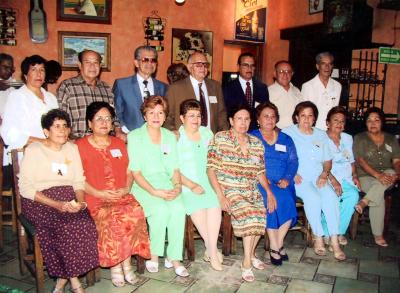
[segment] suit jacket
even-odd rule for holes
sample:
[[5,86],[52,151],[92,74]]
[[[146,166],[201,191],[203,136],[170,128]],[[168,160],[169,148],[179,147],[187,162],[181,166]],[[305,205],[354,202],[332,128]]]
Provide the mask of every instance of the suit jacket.
[[[224,99],[227,111],[229,113],[237,106],[242,104],[247,103],[247,100],[244,92],[241,86],[239,79],[237,78],[227,84],[224,88]],[[263,83],[254,79],[253,80],[253,95],[252,104],[251,108],[253,109],[252,116],[252,121],[250,126],[250,130],[256,128],[255,101],[260,104],[264,102],[269,101],[269,94],[267,86]]]
[[[142,97],[136,74],[127,78],[116,79],[113,87],[113,91],[115,98],[115,102],[116,114],[122,126],[126,126],[130,131],[134,129],[138,128],[144,124],[144,120],[142,115],[140,111],[140,108],[143,102]],[[166,93],[167,85],[164,83],[153,78],[154,92],[155,95],[159,95],[164,97]]]
[[[191,82],[190,77],[176,82],[169,86],[167,93],[167,97],[169,105],[169,113],[164,126],[171,130],[177,130],[181,124],[180,117],[180,104],[187,99],[197,99]],[[204,80],[207,90],[209,96],[215,96],[217,100],[217,103],[209,103],[210,111],[210,122],[211,130],[215,133],[219,131],[226,130],[229,128],[221,86],[218,82],[210,79],[206,79]]]

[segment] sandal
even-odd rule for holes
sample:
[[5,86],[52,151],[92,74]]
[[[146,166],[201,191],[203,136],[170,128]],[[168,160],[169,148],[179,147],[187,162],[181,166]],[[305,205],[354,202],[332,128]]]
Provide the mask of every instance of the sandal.
[[354,207],[356,211],[360,214],[362,214],[364,209],[364,208],[368,206],[368,203],[364,202],[366,201],[362,199],[354,206],[356,207]]
[[243,265],[241,265],[242,277],[243,280],[247,282],[253,282],[255,279],[255,277],[252,271],[252,268],[247,268],[249,269],[244,268]]
[[279,253],[281,257],[282,262],[283,261],[289,261],[289,258],[286,252],[286,250],[284,254],[280,253],[285,249],[283,246],[279,249]]
[[121,266],[111,267],[111,281],[113,285],[114,286],[118,288],[123,287],[125,284],[124,275]]
[[262,270],[266,269],[267,268],[266,264],[259,259],[257,258],[251,258],[251,261],[252,265],[255,269]]
[[339,248],[336,250],[335,250],[332,245],[333,254],[335,259],[339,261],[342,261],[346,259],[346,256],[344,252]]
[[67,282],[67,280],[65,280],[65,282],[62,288],[56,286],[60,284],[59,283],[60,279],[58,279],[57,278],[56,283],[52,290],[50,291],[53,293],[64,293],[65,286]]
[[132,285],[136,284],[139,280],[139,279],[134,272],[132,265],[127,265],[129,266],[122,266],[125,278],[125,281]]
[[[174,268],[176,275],[177,275],[181,277],[188,277],[189,275],[188,271],[187,270],[183,265],[179,265],[178,267]],[[165,267],[165,268],[169,269],[174,267],[173,262],[169,260],[166,257],[164,265]]]
[[319,256],[325,256],[326,254],[326,250],[324,244],[322,241],[322,239],[320,239],[320,240],[322,243],[321,242],[318,246],[317,242],[320,242],[316,240],[314,242],[314,253]]
[[341,235],[339,235],[338,240],[340,245],[347,245],[348,243],[348,241],[345,236]]
[[280,258],[276,258],[272,256],[272,252],[273,253],[280,256],[280,255],[279,251],[271,249],[269,249],[270,260],[273,265],[278,266],[282,265],[282,259]]
[[[203,257],[203,260],[206,262],[210,262],[210,256],[209,258],[208,254],[206,249]],[[224,262],[223,261],[223,255],[218,249],[217,254],[217,256],[220,263]]]
[[159,263],[157,262],[153,262],[155,261],[147,260],[149,261],[145,261],[145,266],[148,272],[153,273],[157,273],[159,269]]
[[79,293],[84,293],[85,291],[82,286],[82,285],[77,286],[79,287],[73,288],[72,287],[68,290],[73,293],[77,293],[81,292]]
[[379,246],[383,247],[387,247],[389,246],[385,239],[382,237],[376,238],[375,236],[375,244],[377,244]]

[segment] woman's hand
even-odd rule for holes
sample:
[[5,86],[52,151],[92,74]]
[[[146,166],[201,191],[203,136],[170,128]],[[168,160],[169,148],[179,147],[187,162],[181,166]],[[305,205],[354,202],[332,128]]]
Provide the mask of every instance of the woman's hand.
[[200,195],[205,193],[205,191],[202,187],[202,186],[196,183],[189,189],[194,193]]
[[361,184],[359,179],[357,175],[353,175],[352,180],[353,178],[353,182],[360,191],[361,191]]
[[161,198],[165,200],[172,200],[176,198],[179,194],[177,190],[173,191],[175,190],[156,189],[155,191],[154,189],[153,195]]
[[220,204],[222,210],[228,212],[230,215],[231,211],[231,204],[229,200],[229,199],[222,195],[218,196],[218,197]]
[[106,200],[116,200],[120,199],[123,195],[121,191],[115,190],[100,190],[98,194],[98,197],[103,199]]
[[343,192],[341,185],[334,176],[330,176],[329,179],[332,186],[335,192],[338,196],[341,196]]
[[386,173],[381,173],[375,178],[379,179],[377,180],[384,185],[390,185],[394,183],[396,177]]
[[267,194],[267,201],[268,213],[272,213],[276,210],[277,206],[277,204],[275,196],[271,193],[269,194]]
[[318,178],[316,182],[317,187],[320,188],[324,187],[326,184],[328,180],[328,176],[327,176],[326,172],[322,172]]
[[284,179],[280,179],[282,180],[279,180],[277,186],[282,189],[284,189],[289,186],[289,184],[288,180]]
[[298,185],[302,183],[302,177],[298,174],[296,174],[294,178],[294,181],[296,185]]

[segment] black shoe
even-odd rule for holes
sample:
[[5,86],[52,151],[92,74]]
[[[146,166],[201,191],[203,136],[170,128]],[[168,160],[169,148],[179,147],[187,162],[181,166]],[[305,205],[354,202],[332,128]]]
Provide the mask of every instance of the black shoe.
[[281,257],[282,262],[283,261],[288,261],[289,259],[288,255],[285,253],[286,254],[281,254],[281,252],[284,248],[283,246],[279,249],[279,253]]
[[280,255],[279,253],[280,252],[272,249],[269,249],[270,260],[273,265],[278,266],[282,265],[282,260],[280,257],[279,259],[275,258],[270,254],[273,253]]

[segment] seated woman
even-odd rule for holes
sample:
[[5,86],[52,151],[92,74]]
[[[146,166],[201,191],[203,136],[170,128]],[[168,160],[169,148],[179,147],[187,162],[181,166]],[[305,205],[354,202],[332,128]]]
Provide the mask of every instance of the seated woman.
[[385,121],[384,112],[380,109],[376,107],[372,107],[365,112],[364,117],[367,131],[361,133],[356,135],[354,141],[354,154],[357,162],[358,172],[362,189],[366,194],[355,207],[357,211],[361,214],[366,206],[369,206],[369,215],[371,224],[371,228],[377,245],[385,247],[389,246],[383,237],[385,209],[384,191],[400,179],[400,148],[397,139],[392,135],[382,131],[382,127]]
[[57,99],[54,95],[42,88],[42,86],[45,82],[45,68],[46,60],[37,54],[24,59],[21,65],[21,71],[23,75],[23,80],[25,85],[18,89],[11,92],[7,101],[2,122],[1,131],[1,135],[6,145],[11,149],[16,149],[21,148],[27,144],[36,141],[44,141],[45,137],[40,122],[41,116],[50,110],[58,107]]
[[[341,195],[339,202],[340,219],[339,230],[339,236],[338,240],[341,245],[345,245],[348,243],[345,237],[346,232],[354,212],[354,207],[359,198],[360,183],[357,175],[353,152],[353,140],[351,135],[343,132],[346,121],[346,110],[340,106],[334,107],[328,112],[326,121],[327,123],[327,134],[329,138],[328,145],[333,155],[331,173],[337,180],[340,185],[335,185],[336,181],[333,182],[335,188]],[[329,235],[325,217],[323,216],[322,222],[324,230],[324,235]]]
[[151,96],[145,99],[141,107],[141,111],[146,122],[143,126],[130,132],[128,136],[129,170],[134,172],[134,181],[132,192],[143,207],[149,228],[150,240],[151,260],[146,261],[146,269],[152,273],[158,272],[158,256],[164,256],[166,230],[168,233],[167,257],[165,261],[165,268],[174,268],[176,274],[183,277],[189,276],[188,270],[180,263],[182,259],[185,222],[185,211],[180,193],[182,188],[181,177],[179,169],[176,136],[168,130],[162,127],[168,113],[168,103],[162,96]]
[[70,119],[67,113],[61,110],[53,109],[43,116],[41,122],[46,138],[43,142],[34,142],[27,147],[21,163],[19,178],[19,186],[22,199],[22,212],[35,227],[43,256],[49,275],[59,278],[53,292],[58,293],[64,292],[65,283],[70,280],[72,292],[84,292],[77,277],[99,266],[97,247],[97,235],[95,225],[86,208],[87,204],[83,201],[85,180],[77,146],[67,141],[70,130]]
[[[268,101],[257,106],[256,113],[259,129],[255,130],[250,133],[258,138],[262,141],[265,150],[264,159],[267,177],[272,192],[275,196],[277,203],[277,209],[272,213],[267,213],[267,231],[270,243],[270,259],[272,264],[277,265],[281,265],[283,260],[287,262],[288,258],[283,246],[283,242],[289,228],[295,225],[297,216],[294,186],[294,177],[296,174],[298,166],[298,160],[295,146],[291,138],[279,130],[275,125],[279,120],[278,108],[273,104]],[[259,185],[264,200],[264,204],[267,204],[266,191]]]
[[193,98],[180,103],[180,118],[183,124],[178,131],[180,135],[178,144],[179,164],[183,186],[182,196],[187,215],[190,215],[193,222],[199,232],[205,243],[206,248],[204,260],[210,261],[211,266],[214,270],[221,271],[222,254],[217,250],[217,243],[220,225],[216,224],[221,222],[221,211],[218,199],[208,180],[207,173],[207,158],[208,146],[213,136],[211,130],[205,127],[201,126],[201,107],[199,102]]
[[85,198],[91,215],[95,222],[98,234],[98,247],[100,266],[105,267],[111,267],[111,280],[114,286],[121,287],[125,285],[125,281],[131,284],[138,282],[131,264],[131,255],[139,255],[145,258],[150,258],[150,247],[145,217],[142,208],[130,192],[133,179],[132,173],[128,169],[128,156],[125,144],[122,140],[109,135],[112,128],[115,111],[107,102],[92,102],[86,109],[86,118],[88,125],[88,129],[91,129],[92,135],[84,137],[76,142],[78,146],[86,179],[85,190]]
[[292,117],[295,124],[282,130],[291,137],[295,144],[298,157],[299,165],[297,173],[295,177],[295,185],[296,195],[303,200],[305,212],[315,237],[314,250],[315,254],[320,255],[325,255],[326,251],[323,240],[324,232],[321,220],[322,212],[325,216],[331,241],[334,257],[339,260],[343,260],[346,258],[344,253],[341,249],[338,241],[339,227],[339,190],[335,191],[328,182],[328,180],[338,186],[335,178],[330,174],[333,156],[330,151],[328,137],[325,132],[314,127],[316,121],[318,117],[318,110],[314,103],[308,101],[298,103]]
[[262,270],[266,268],[265,264],[255,256],[255,249],[261,235],[265,235],[266,217],[266,210],[263,203],[262,196],[258,188],[259,182],[266,191],[268,211],[272,213],[276,207],[275,198],[270,189],[265,175],[264,154],[264,148],[260,140],[247,134],[250,123],[250,111],[247,105],[241,105],[228,114],[232,130],[217,132],[209,148],[207,170],[210,181],[218,197],[222,209],[232,215],[232,225],[235,236],[243,238],[244,258],[241,267],[243,280],[252,283],[255,279],[252,267]]

